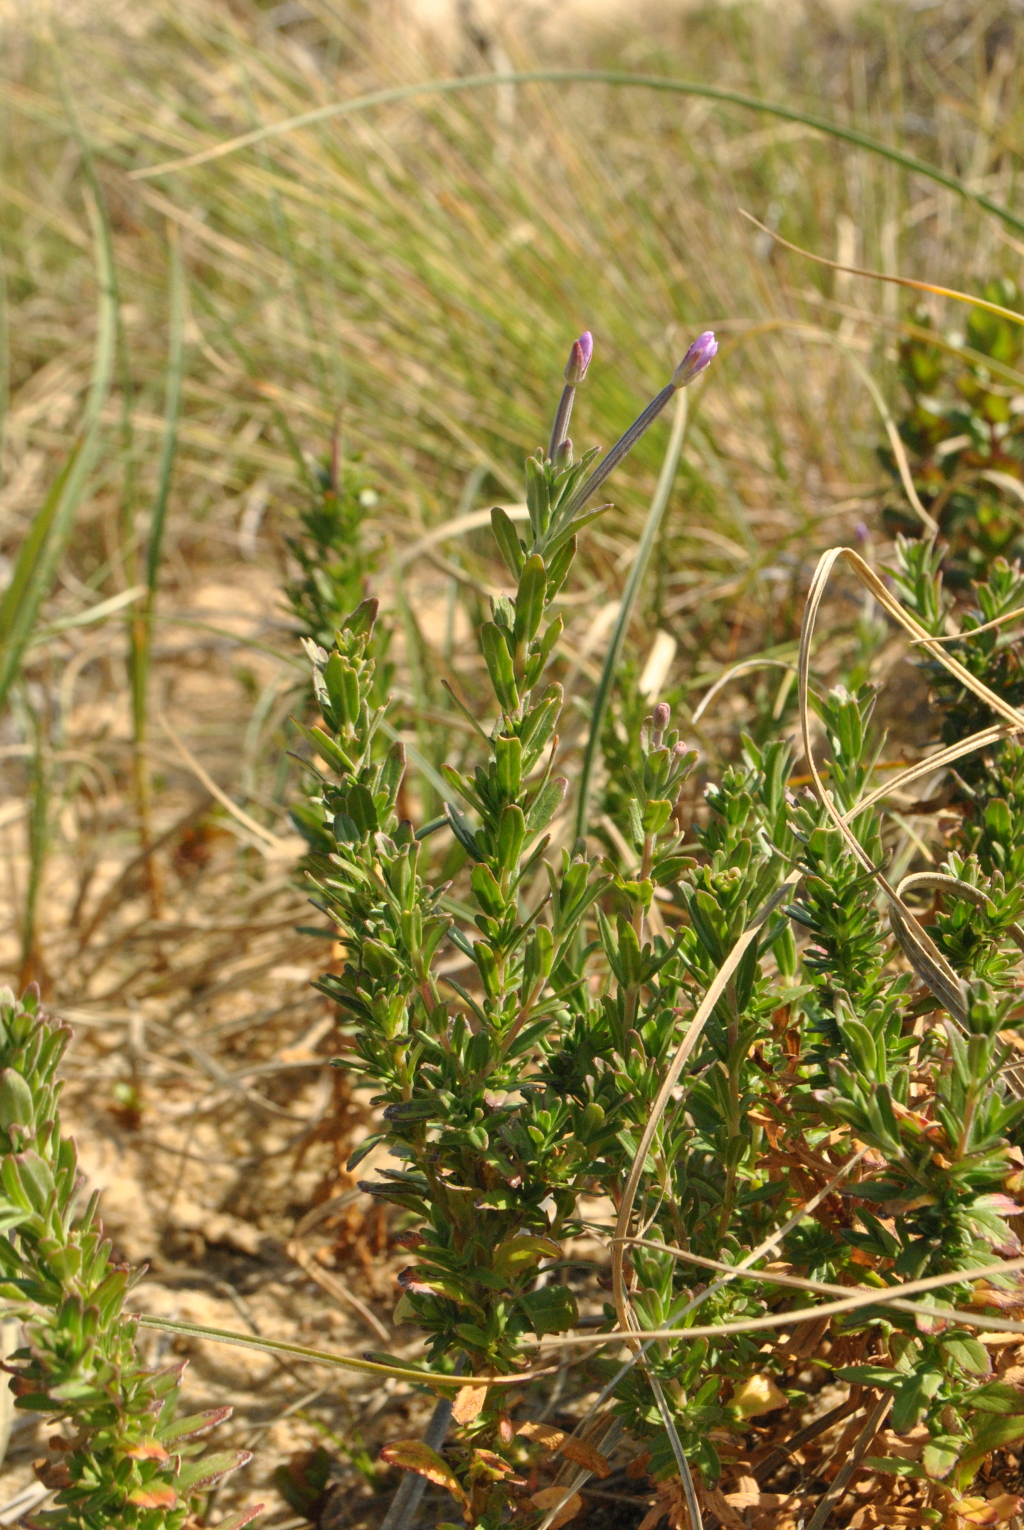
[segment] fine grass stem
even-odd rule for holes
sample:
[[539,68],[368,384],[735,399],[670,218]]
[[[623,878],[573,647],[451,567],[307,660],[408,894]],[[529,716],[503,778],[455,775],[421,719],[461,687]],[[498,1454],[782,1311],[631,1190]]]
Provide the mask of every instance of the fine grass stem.
[[629,626],[669,500],[682,448],[687,422],[687,396],[685,390],[679,390],[671,432],[658,482],[631,567],[615,627],[610,641],[593,703],[588,737],[579,780],[575,820],[576,838],[584,837],[587,831],[594,770],[599,753],[601,732]]
[[147,747],[153,626],[169,497],[177,445],[185,354],[184,339],[186,290],[179,235],[174,228],[169,229],[170,264],[169,341],[165,394],[164,432],[145,561],[145,596],[140,609],[131,615],[128,624],[133,733],[133,763],[140,846],[145,856],[145,876],[152,916],[159,917],[162,899],[159,870],[150,852],[152,840],[152,789]]
[[964,180],[857,129],[788,106],[700,83],[612,70],[553,70],[537,69],[431,81],[381,90],[344,102],[331,103],[274,124],[268,124],[194,154],[129,172],[133,179],[149,179],[201,165],[294,130],[319,124],[332,118],[425,95],[449,93],[527,83],[585,83],[648,89],[703,98],[756,111],[809,127],[838,140],[850,143],[902,168],[924,176],[976,204],[1018,232],[1024,233],[1024,219],[975,190]]

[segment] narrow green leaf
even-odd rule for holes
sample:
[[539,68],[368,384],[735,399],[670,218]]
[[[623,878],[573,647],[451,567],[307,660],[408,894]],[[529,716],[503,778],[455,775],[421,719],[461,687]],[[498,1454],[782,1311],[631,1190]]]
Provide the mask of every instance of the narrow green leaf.
[[547,581],[547,572],[544,561],[539,554],[535,554],[526,561],[521,574],[516,598],[514,635],[517,643],[532,641],[538,629],[544,612]]
[[491,512],[491,521],[493,533],[505,562],[514,578],[519,579],[523,569],[525,559],[514,523],[502,508],[494,507]]
[[82,420],[82,431],[19,551],[12,578],[0,604],[0,707],[20,669],[21,656],[33,630],[39,606],[50,589],[58,562],[66,546],[97,450],[102,409],[109,392],[116,346],[117,315],[112,255],[102,220],[92,195],[86,191],[86,205],[93,231],[98,291],[97,336],[91,384]]
[[519,702],[511,656],[502,630],[493,622],[487,622],[481,628],[481,644],[485,660],[498,702],[505,712],[512,713],[518,708]]

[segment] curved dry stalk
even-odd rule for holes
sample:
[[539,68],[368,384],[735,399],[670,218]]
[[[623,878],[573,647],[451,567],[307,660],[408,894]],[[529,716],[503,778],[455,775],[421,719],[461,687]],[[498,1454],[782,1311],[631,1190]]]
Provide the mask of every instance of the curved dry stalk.
[[[991,900],[984,891],[959,878],[941,873],[922,872],[909,875],[900,882],[896,891],[901,895],[906,890],[919,887],[928,890],[943,891],[983,909],[990,906]],[[1024,929],[1016,921],[1007,925],[1007,932],[1020,950],[1024,951]]]
[[[969,690],[1016,729],[1024,728],[1024,715],[989,689],[952,656],[903,608],[867,562],[851,548],[835,547],[825,552],[820,559],[810,586],[802,625],[798,661],[801,734],[808,767],[817,797],[856,859],[874,879],[888,898],[892,930],[915,972],[960,1025],[965,1025],[967,1014],[965,985],[910,909],[865,852],[849,826],[849,820],[865,809],[863,803],[850,814],[840,814],[827,790],[814,759],[810,731],[809,680],[811,647],[816,619],[832,569],[843,558],[883,608]],[[990,735],[991,730],[983,730],[964,743],[964,753],[983,747],[982,738]]]
[[[932,640],[939,643],[950,643],[970,639],[980,634],[1004,625],[1013,620],[1024,616],[1024,606],[1003,614],[982,625],[940,637],[936,637]],[[997,486],[1013,484],[1015,491],[1024,499],[1024,484],[1006,474],[998,473],[982,472],[977,475],[990,481],[997,480]],[[921,641],[915,638],[914,642]]]
[[860,799],[856,806],[843,816],[845,822],[849,824],[877,802],[903,787],[993,743],[999,742],[1024,730],[1024,721],[1017,726],[999,724],[983,730],[916,763]]
[[775,231],[763,224],[747,211],[740,209],[741,215],[781,246],[816,263],[844,273],[894,284],[950,298],[985,310],[1019,325],[1024,325],[1024,315],[986,299],[921,280],[849,266],[807,250],[787,240]]
[[741,674],[758,668],[775,667],[781,668],[792,674],[796,673],[796,667],[787,661],[771,658],[752,658],[732,666],[717,679],[705,694],[691,718],[691,724],[695,727],[710,704],[726,685]]
[[675,1086],[710,1016],[739,965],[747,949],[771,915],[803,875],[802,869],[789,873],[735,943],[697,1010],[677,1050],[657,1096],[633,1160],[623,1193],[616,1224],[612,1254],[613,1298],[621,1328],[632,1335],[632,1312],[627,1299],[623,1272],[624,1246],[644,1165]]
[[[636,1328],[610,1330],[606,1333],[571,1334],[537,1340],[537,1348],[577,1346],[598,1347],[615,1342],[635,1346],[640,1341],[680,1338],[690,1339],[718,1337],[724,1335],[768,1331],[836,1315],[855,1312],[867,1307],[891,1304],[886,1294],[890,1287],[863,1291],[857,1295],[788,1312],[715,1324],[640,1330]],[[1024,1318],[1005,1319],[951,1307],[937,1307],[917,1302],[913,1307],[914,1315],[933,1318],[984,1331],[1003,1332],[1024,1336]],[[981,1277],[984,1270],[1000,1275],[1017,1272],[1022,1265],[1021,1261],[1004,1261],[1000,1265],[977,1270],[952,1272],[942,1279],[942,1286],[961,1284]]]
[[[626,1343],[630,1345],[664,1339],[696,1339],[765,1332],[845,1313],[852,1313],[870,1306],[886,1305],[884,1291],[875,1291],[868,1294],[807,1307],[785,1313],[715,1324],[649,1329],[618,1329],[603,1333],[570,1334],[535,1340],[538,1349],[573,1346],[597,1348],[613,1343]],[[915,1316],[932,1318],[987,1332],[1003,1332],[1024,1337],[1024,1318],[1006,1319],[950,1307],[936,1307],[919,1302],[913,1306]],[[960,1271],[946,1281],[946,1285],[977,1278],[976,1272]],[[539,1373],[535,1371],[521,1374],[518,1379],[530,1379]],[[1006,1273],[1014,1262],[1007,1261],[1000,1268],[1000,1273]],[[424,1379],[418,1372],[411,1379]]]
[[894,1401],[893,1394],[889,1393],[878,1400],[867,1418],[864,1428],[855,1442],[852,1450],[832,1483],[819,1502],[805,1530],[822,1530],[834,1506],[841,1498],[861,1461],[866,1454]]
[[[983,1278],[973,1270],[946,1272],[941,1276],[929,1277],[891,1287],[851,1287],[772,1271],[747,1269],[742,1278],[823,1294],[862,1294],[867,1298],[866,1305],[885,1305],[920,1315],[923,1310],[921,1306],[906,1299],[912,1292],[939,1289],[943,1286]],[[630,1246],[646,1247],[669,1254],[704,1268],[733,1273],[736,1267],[663,1242],[636,1237],[627,1240]],[[1005,1261],[999,1265],[982,1267],[987,1273],[1001,1275],[1015,1272],[1016,1267],[1024,1268],[1024,1260],[1013,1261],[1013,1268]],[[800,1309],[803,1315],[813,1317],[816,1309]]]

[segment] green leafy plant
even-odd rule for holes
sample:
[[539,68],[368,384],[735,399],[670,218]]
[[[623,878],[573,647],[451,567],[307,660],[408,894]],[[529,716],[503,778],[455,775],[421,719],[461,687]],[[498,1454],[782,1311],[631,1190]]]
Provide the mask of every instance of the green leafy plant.
[[[152,1371],[135,1352],[136,1322],[125,1310],[126,1300],[143,1273],[115,1262],[98,1216],[98,1195],[77,1215],[82,1184],[74,1142],[60,1131],[60,1085],[55,1076],[71,1033],[42,1014],[31,990],[21,1002],[4,989],[0,995],[0,1290],[8,1314],[21,1318],[25,1342],[5,1363],[19,1410],[41,1414],[64,1430],[49,1440],[53,1458],[37,1462],[37,1475],[56,1494],[53,1507],[30,1516],[32,1525],[60,1530],[98,1530],[112,1524],[144,1530],[180,1530],[196,1497],[251,1458],[247,1451],[229,1450],[203,1455],[200,1437],[230,1416],[231,1408],[220,1407],[189,1417],[176,1416],[183,1364]],[[239,1512],[221,1523],[236,1530],[258,1514],[259,1508]]]
[[[527,535],[496,509],[491,524],[513,594],[496,594],[478,636],[491,702],[453,700],[474,732],[476,760],[441,767],[445,812],[416,825],[405,816],[405,747],[386,730],[388,703],[378,692],[377,601],[366,597],[338,625],[332,650],[307,639],[320,723],[302,724],[315,791],[294,816],[309,844],[306,867],[314,899],[343,946],[344,961],[317,985],[339,1006],[351,1044],[339,1063],[372,1089],[383,1120],[348,1166],[385,1147],[391,1156],[362,1187],[395,1209],[412,1262],[400,1273],[396,1320],[418,1326],[426,1347],[419,1363],[382,1354],[341,1364],[422,1379],[454,1400],[455,1437],[391,1441],[382,1458],[449,1493],[467,1525],[494,1530],[513,1515],[546,1525],[579,1511],[572,1485],[531,1489],[541,1456],[557,1451],[584,1477],[605,1474],[617,1440],[640,1450],[666,1513],[728,1517],[763,1415],[803,1406],[805,1363],[854,1391],[844,1413],[862,1411],[848,1469],[902,1484],[919,1524],[973,1514],[968,1488],[992,1452],[1024,1439],[1024,1394],[998,1375],[976,1329],[1014,1328],[1017,1287],[1024,1108],[1011,1057],[1021,950],[1019,870],[1024,848],[1024,752],[1014,742],[1020,659],[1012,628],[1024,589],[1021,571],[997,559],[969,611],[944,592],[941,548],[900,539],[888,586],[849,549],[826,553],[807,602],[798,677],[804,760],[785,739],[743,740],[739,758],[695,799],[689,781],[696,759],[659,701],[615,756],[615,831],[599,856],[572,829],[584,772],[560,742],[561,591],[571,576],[578,533],[608,507],[591,502],[615,464],[713,353],[707,335],[604,460],[575,459],[566,434],[575,390],[589,365],[589,336],[574,345],[549,445],[527,461]],[[842,555],[919,645],[935,698],[939,753],[878,785],[885,741],[875,728],[873,687],[815,689],[810,641],[829,568]],[[513,1415],[552,1342],[569,1348],[603,1386],[597,1416],[574,1435]],[[949,819],[928,867],[888,882],[889,861],[909,866],[900,815],[886,805],[908,780],[950,768]],[[792,1491],[817,1530],[848,1477],[834,1489],[810,1479]],[[579,1236],[608,1240],[613,1300],[603,1301],[601,1264],[573,1252]],[[885,1419],[907,1449],[898,1456],[866,1454]],[[595,705],[585,759],[593,761],[606,720]],[[604,1196],[619,1211],[614,1230],[591,1209]]]
[[[980,308],[971,308],[963,331],[937,332],[926,309],[918,310],[900,347],[900,373],[909,401],[898,428],[908,451],[914,483],[922,503],[937,521],[946,544],[946,578],[960,587],[973,578],[984,578],[994,557],[1019,557],[1024,550],[1024,407],[1021,400],[1022,378],[1019,365],[1024,343],[1024,331],[1009,319]],[[1015,284],[1001,278],[986,283],[981,295],[990,302],[1016,311],[1020,301]],[[895,498],[883,511],[889,529],[916,534],[920,527]],[[891,451],[886,447],[881,453],[895,480],[899,478]]]
[[[297,567],[283,585],[287,603],[304,636],[322,645],[331,643],[338,624],[367,595],[369,582],[380,565],[382,547],[369,544],[364,525],[379,499],[361,462],[345,454],[340,433],[336,433],[330,454],[316,466],[310,481],[306,504],[299,510],[300,533],[286,538],[286,545]],[[379,628],[378,639],[385,637],[387,629]]]
[[[784,742],[745,743],[742,761],[709,787],[696,820],[682,822],[680,793],[694,761],[661,703],[640,723],[634,746],[614,758],[624,854],[592,859],[582,839],[549,853],[570,784],[556,775],[560,617],[551,610],[567,577],[591,493],[672,392],[668,388],[589,478],[564,439],[570,394],[585,369],[575,351],[548,451],[527,460],[528,541],[498,509],[491,523],[516,593],[495,597],[479,638],[494,698],[488,716],[466,710],[480,744],[472,773],[444,766],[445,816],[416,828],[396,810],[406,762],[397,742],[382,759],[374,744],[386,711],[373,701],[375,601],[364,601],[341,626],[333,652],[311,648],[322,725],[305,733],[324,769],[303,824],[316,900],[346,946],[344,969],[319,983],[347,1017],[353,1052],[342,1061],[376,1089],[384,1123],[351,1163],[384,1144],[397,1162],[363,1186],[405,1213],[416,1262],[403,1272],[396,1318],[420,1326],[438,1375],[458,1361],[489,1390],[446,1457],[414,1441],[388,1447],[387,1458],[450,1490],[470,1525],[497,1527],[511,1508],[530,1510],[521,1470],[532,1446],[510,1426],[496,1379],[523,1371],[538,1343],[576,1328],[589,1280],[566,1253],[565,1240],[588,1230],[579,1198],[604,1192],[628,1208],[643,1195],[643,1236],[628,1236],[609,1327],[654,1335],[637,1362],[597,1361],[619,1424],[646,1447],[653,1476],[692,1493],[692,1461],[708,1494],[740,1453],[752,1419],[795,1398],[783,1343],[764,1350],[764,1331],[814,1312],[813,1294],[848,1293],[849,1314],[834,1320],[830,1367],[839,1379],[892,1397],[892,1428],[928,1427],[920,1478],[959,1500],[992,1438],[1024,1438],[1024,1400],[978,1383],[988,1364],[963,1312],[1004,1283],[991,1270],[996,1254],[1014,1251],[1011,1149],[1024,1113],[1003,1080],[1012,966],[1005,937],[1018,911],[1016,891],[966,898],[933,934],[962,987],[952,1020],[886,934],[876,881],[893,833],[881,803],[858,807],[872,786],[882,740],[872,732],[873,689],[808,694],[828,747],[827,795],[792,791],[793,756]],[[963,863],[1013,869],[1024,814],[1008,807],[963,822],[945,877],[964,882]],[[937,628],[946,615],[936,554],[922,543],[901,542],[895,583]],[[946,738],[965,738],[987,703],[941,670]],[[801,1295],[780,1322],[760,1264],[779,1247]],[[1006,642],[971,646],[979,687],[1014,683]],[[467,866],[455,887],[431,876],[430,839],[447,829]],[[998,564],[979,597],[983,615],[1004,613],[1019,595],[1017,576]],[[666,1074],[690,1056],[683,1097],[665,1111]],[[902,1291],[934,1277],[938,1291],[915,1305]],[[722,1272],[712,1286],[694,1289],[693,1264]],[[846,1188],[801,1207],[832,1180]],[[989,1269],[982,1296],[968,1271]]]

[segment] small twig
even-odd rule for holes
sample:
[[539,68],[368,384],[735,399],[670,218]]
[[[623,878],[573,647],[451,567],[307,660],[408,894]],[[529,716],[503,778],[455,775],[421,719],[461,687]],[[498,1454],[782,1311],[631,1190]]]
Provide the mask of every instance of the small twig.
[[848,1399],[804,1427],[783,1444],[775,1447],[769,1456],[755,1467],[752,1474],[759,1485],[767,1481],[798,1450],[857,1410],[858,1402]]
[[805,1530],[822,1530],[835,1506],[843,1496],[849,1483],[873,1441],[894,1400],[891,1393],[879,1400],[868,1416],[864,1428],[859,1435],[847,1460],[841,1468],[832,1484],[820,1501]]
[[[412,1530],[427,1483],[427,1478],[409,1471],[400,1483],[390,1507],[379,1530]],[[442,1397],[436,1405],[423,1437],[423,1443],[435,1451],[439,1451],[444,1442],[451,1421],[454,1399]],[[457,1373],[461,1372],[465,1364],[464,1356],[460,1356],[455,1368]]]
[[298,1241],[293,1239],[287,1245],[288,1254],[320,1287],[337,1301],[350,1307],[357,1313],[383,1343],[390,1345],[393,1337],[364,1302],[348,1289],[333,1275],[322,1267],[302,1246]]
[[277,851],[283,849],[284,841],[266,828],[237,805],[214,781],[178,736],[162,713],[156,712],[156,719],[176,750],[193,774],[213,797],[222,804],[233,817],[268,848]]

